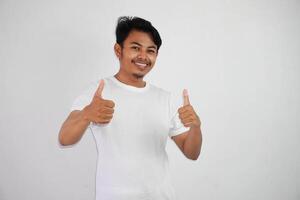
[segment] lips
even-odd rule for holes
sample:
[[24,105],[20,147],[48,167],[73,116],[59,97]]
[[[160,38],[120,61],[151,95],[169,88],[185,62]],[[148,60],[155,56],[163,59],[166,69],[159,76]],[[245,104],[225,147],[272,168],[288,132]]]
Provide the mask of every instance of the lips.
[[143,62],[133,62],[137,67],[141,69],[145,69],[148,65],[147,63]]

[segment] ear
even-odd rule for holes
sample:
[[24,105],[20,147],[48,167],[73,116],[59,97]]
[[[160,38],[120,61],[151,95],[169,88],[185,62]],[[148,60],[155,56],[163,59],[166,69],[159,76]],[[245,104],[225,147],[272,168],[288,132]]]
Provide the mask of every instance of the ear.
[[118,58],[120,59],[121,58],[121,54],[122,48],[118,43],[115,43],[114,48],[115,53]]

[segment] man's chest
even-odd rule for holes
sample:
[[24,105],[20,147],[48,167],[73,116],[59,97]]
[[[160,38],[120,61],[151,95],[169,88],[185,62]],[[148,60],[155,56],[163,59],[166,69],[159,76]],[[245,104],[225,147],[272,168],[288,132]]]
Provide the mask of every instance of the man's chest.
[[135,94],[131,95],[124,93],[117,92],[113,90],[103,90],[104,98],[114,101],[115,105],[112,119],[109,124],[102,126],[106,131],[115,131],[114,135],[115,134],[124,134],[124,132],[128,132],[131,134],[154,134],[159,132],[159,134],[167,134],[169,127],[169,118],[168,114],[169,110],[168,103],[167,99],[163,96],[158,95],[154,94]]

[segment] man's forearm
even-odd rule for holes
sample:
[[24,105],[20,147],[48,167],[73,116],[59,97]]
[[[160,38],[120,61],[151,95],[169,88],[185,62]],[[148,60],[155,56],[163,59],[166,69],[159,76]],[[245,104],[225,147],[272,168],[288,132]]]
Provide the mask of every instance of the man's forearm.
[[70,145],[74,144],[80,140],[85,131],[89,124],[89,123],[85,118],[83,111],[76,111],[71,113],[62,126],[62,127],[59,134],[59,140],[62,145]]
[[201,149],[202,143],[202,135],[200,126],[196,126],[198,127],[191,127],[186,138],[183,146],[184,152],[185,155],[190,159],[195,160],[199,157]]

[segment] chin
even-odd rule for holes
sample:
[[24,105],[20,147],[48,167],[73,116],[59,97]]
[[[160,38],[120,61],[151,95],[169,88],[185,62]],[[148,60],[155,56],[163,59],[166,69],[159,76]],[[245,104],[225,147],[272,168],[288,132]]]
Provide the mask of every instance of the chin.
[[140,74],[134,73],[132,74],[135,78],[139,79],[143,78],[146,74]]

